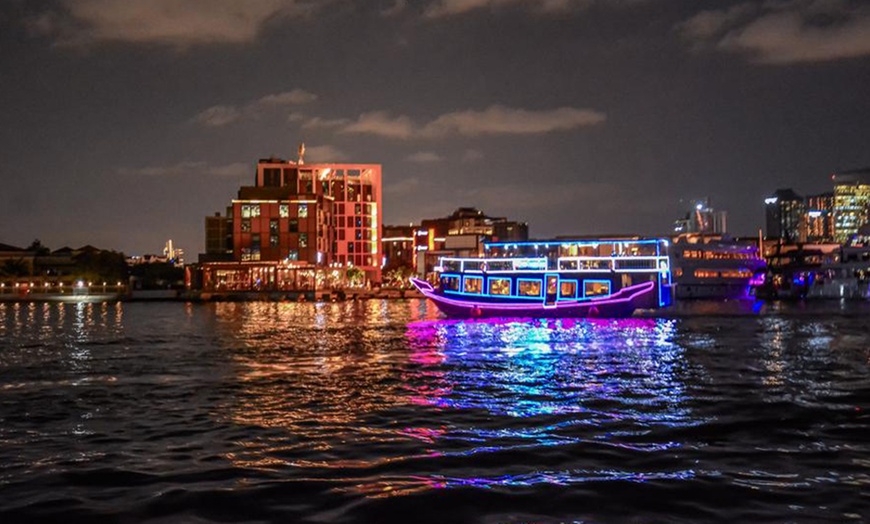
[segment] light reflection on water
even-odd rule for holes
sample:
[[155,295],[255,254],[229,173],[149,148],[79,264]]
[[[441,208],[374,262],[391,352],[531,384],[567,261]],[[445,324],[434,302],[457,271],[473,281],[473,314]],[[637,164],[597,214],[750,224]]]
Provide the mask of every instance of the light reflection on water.
[[285,436],[252,439],[228,456],[236,465],[263,469],[302,468],[311,474],[338,469],[364,472],[385,467],[416,470],[412,479],[399,476],[375,482],[361,478],[355,489],[370,496],[383,491],[395,495],[430,487],[546,482],[561,484],[591,479],[647,480],[651,478],[688,475],[687,471],[642,471],[578,468],[555,471],[499,466],[489,475],[469,476],[463,472],[468,457],[524,456],[545,448],[569,450],[591,446],[647,454],[678,447],[679,442],[648,440],[644,436],[657,427],[681,427],[696,424],[685,404],[685,387],[681,380],[684,352],[673,340],[676,321],[663,319],[579,320],[439,320],[415,303],[400,313],[372,300],[366,303],[316,304],[300,310],[297,304],[219,305],[216,310],[218,320],[237,345],[231,351],[243,389],[229,412],[234,423],[286,431]]
[[[492,513],[482,501],[511,504],[503,513],[537,521],[526,503],[559,520],[631,520],[631,510],[654,512],[653,521],[669,521],[672,514],[726,521],[852,520],[868,506],[857,493],[870,485],[867,438],[870,385],[870,315],[804,312],[747,317],[682,316],[676,319],[446,321],[422,300],[333,303],[105,304],[0,304],[0,486],[4,491],[0,521],[35,521],[71,512],[84,522],[95,515],[111,515],[120,520],[164,519],[168,506],[190,508],[202,520],[278,521],[284,511],[321,520],[376,521],[396,508],[428,503],[433,521],[469,521]],[[227,516],[210,514],[212,499],[235,496]]]

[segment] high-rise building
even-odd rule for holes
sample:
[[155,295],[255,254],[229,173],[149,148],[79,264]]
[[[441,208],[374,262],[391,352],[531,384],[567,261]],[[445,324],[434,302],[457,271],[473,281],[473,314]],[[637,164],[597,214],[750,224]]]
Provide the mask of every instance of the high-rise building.
[[766,230],[768,238],[776,238],[788,244],[806,241],[805,203],[803,198],[791,189],[779,189],[771,196],[765,199]]
[[226,218],[219,214],[206,218],[206,254],[201,259],[205,289],[222,281],[233,282],[233,288],[280,289],[286,287],[281,275],[302,268],[315,271],[319,268],[357,268],[364,271],[369,282],[380,282],[383,253],[381,247],[382,227],[381,168],[380,164],[305,163],[301,156],[297,162],[272,157],[258,161],[253,186],[242,186],[228,208]]
[[705,198],[691,202],[691,208],[686,214],[684,218],[675,221],[674,226],[674,232],[678,234],[694,233],[720,235],[727,233],[727,211],[716,211],[711,207],[709,199]]
[[870,209],[870,183],[858,173],[849,173],[845,174],[835,174],[831,176],[834,183],[833,205],[834,209],[834,235],[836,240],[841,243],[847,243],[851,237],[857,233],[859,228],[868,223],[868,209]]

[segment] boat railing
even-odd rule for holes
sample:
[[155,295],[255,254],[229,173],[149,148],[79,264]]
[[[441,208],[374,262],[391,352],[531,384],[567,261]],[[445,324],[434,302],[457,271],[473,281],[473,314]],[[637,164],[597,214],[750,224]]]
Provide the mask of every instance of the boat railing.
[[668,256],[616,256],[592,257],[561,257],[556,260],[555,269],[550,269],[549,260],[545,257],[487,258],[461,258],[443,257],[435,271],[444,272],[473,273],[478,272],[496,273],[521,271],[528,272],[564,271],[591,272],[611,271],[616,272],[651,272],[667,271],[671,268]]

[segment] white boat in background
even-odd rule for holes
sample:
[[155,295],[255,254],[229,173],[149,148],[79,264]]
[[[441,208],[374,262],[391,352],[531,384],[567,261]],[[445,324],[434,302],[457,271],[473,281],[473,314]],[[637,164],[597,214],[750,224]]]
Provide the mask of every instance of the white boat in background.
[[815,273],[814,281],[807,291],[806,298],[847,299],[870,299],[870,249],[863,247],[843,247],[833,262],[822,264]]
[[671,250],[673,264],[674,294],[676,299],[749,299],[754,297],[754,289],[763,283],[766,264],[754,242],[748,241],[738,241],[726,236],[718,235],[684,234],[675,238]]

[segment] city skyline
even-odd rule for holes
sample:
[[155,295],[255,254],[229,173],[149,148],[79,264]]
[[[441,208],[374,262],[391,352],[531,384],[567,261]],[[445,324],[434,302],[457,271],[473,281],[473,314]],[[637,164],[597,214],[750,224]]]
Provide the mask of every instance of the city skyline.
[[238,2],[161,0],[137,6],[114,0],[12,1],[0,5],[0,116],[0,182],[0,242],[25,247],[36,237],[49,247],[91,244],[135,254],[154,251],[170,237],[191,257],[204,250],[204,216],[223,209],[238,187],[252,183],[259,157],[293,158],[300,141],[307,145],[306,161],[383,164],[384,224],[398,224],[445,216],[462,205],[529,223],[531,236],[625,233],[666,234],[693,198],[710,197],[715,208],[728,211],[729,232],[750,236],[764,225],[764,198],[779,188],[794,187],[807,194],[830,191],[830,173],[870,165],[862,125],[870,116],[870,101],[862,94],[870,76],[870,9],[854,1],[753,2],[512,0],[381,1],[361,6],[347,0]]

